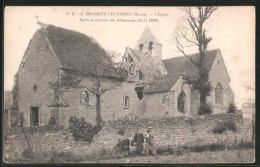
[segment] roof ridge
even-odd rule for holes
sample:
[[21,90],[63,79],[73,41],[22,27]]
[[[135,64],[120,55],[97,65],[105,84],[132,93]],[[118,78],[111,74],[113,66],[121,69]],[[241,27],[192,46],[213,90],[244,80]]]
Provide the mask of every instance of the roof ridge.
[[[183,55],[184,56],[179,56],[166,59],[164,59],[161,61],[173,59],[187,57]],[[220,49],[218,48],[216,49],[209,50],[206,52],[211,52],[219,50],[220,52]],[[186,56],[194,56],[200,53],[198,53],[197,51],[197,53],[193,53]]]

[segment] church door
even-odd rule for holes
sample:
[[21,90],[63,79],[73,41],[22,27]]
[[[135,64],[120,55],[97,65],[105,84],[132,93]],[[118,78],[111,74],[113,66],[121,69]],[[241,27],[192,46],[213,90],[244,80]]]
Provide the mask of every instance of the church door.
[[186,94],[182,91],[178,97],[178,102],[177,107],[179,112],[184,113],[186,112],[186,100],[187,102],[186,98]]
[[38,126],[39,124],[39,107],[31,107],[31,118],[30,116],[31,120],[31,126]]

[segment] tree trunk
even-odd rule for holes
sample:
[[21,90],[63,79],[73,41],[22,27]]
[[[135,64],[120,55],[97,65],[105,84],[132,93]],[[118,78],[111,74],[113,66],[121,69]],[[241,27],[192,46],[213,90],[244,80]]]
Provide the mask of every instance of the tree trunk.
[[102,122],[101,113],[101,99],[99,94],[96,94],[96,120],[97,126],[101,126]]
[[200,93],[200,107],[204,107],[206,104],[206,96],[202,93]]

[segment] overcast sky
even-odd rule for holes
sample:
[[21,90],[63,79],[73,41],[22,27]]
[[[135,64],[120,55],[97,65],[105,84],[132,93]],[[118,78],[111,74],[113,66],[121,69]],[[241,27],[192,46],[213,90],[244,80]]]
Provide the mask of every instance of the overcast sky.
[[[162,44],[163,48],[163,59],[180,56],[176,49],[176,45],[172,37],[177,28],[177,24],[183,20],[183,11],[178,7],[7,7],[5,10],[5,35],[4,44],[5,48],[4,57],[4,90],[11,90],[13,85],[13,78],[17,71],[25,51],[28,46],[29,42],[33,35],[40,27],[37,22],[34,14],[38,15],[41,22],[81,32],[96,39],[106,50],[112,50],[123,54],[126,47],[130,47],[134,48],[145,26],[149,26],[152,32]],[[241,103],[250,98],[254,99],[254,92],[244,86],[255,87],[255,7],[219,7],[212,15],[206,24],[208,33],[213,39],[209,45],[209,49],[220,49],[229,73],[231,80],[230,84],[235,94],[235,100],[240,109]],[[77,13],[96,12],[118,12],[120,13],[131,12],[132,15],[136,12],[139,14],[148,14],[147,19],[154,18],[158,19],[160,23],[138,22],[140,23],[132,22],[128,23],[124,22],[120,23],[102,22],[81,22],[79,19],[103,18],[101,19],[120,18],[129,19],[146,18],[142,16],[137,17],[135,16],[81,16],[80,15],[72,16],[71,12]],[[162,17],[153,15],[158,12],[165,15]],[[70,15],[65,15],[68,11]]]

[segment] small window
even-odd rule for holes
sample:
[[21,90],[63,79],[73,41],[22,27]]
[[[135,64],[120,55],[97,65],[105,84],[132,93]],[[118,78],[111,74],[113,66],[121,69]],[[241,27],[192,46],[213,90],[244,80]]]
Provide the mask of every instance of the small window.
[[187,97],[185,93],[182,91],[178,97],[178,100],[177,103],[178,101],[177,105],[178,111],[184,113],[186,112],[186,97]]
[[129,96],[125,96],[124,99],[124,108],[129,108],[130,106],[130,101]]
[[153,48],[153,42],[149,42],[149,50],[152,50]]
[[133,63],[133,60],[131,56],[129,54],[128,57],[128,61],[129,63]]
[[149,55],[152,56],[153,54],[153,42],[150,42],[149,45]]
[[143,44],[139,44],[139,51],[143,51]]
[[223,89],[221,84],[219,82],[216,86],[215,91],[215,100],[216,104],[223,104]]
[[144,80],[144,76],[142,72],[139,70],[139,80]]
[[82,96],[81,103],[84,104],[89,104],[89,93],[87,91],[83,91],[85,92],[82,92]]
[[35,84],[33,87],[34,92],[36,93],[37,91],[37,86]]

